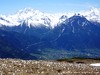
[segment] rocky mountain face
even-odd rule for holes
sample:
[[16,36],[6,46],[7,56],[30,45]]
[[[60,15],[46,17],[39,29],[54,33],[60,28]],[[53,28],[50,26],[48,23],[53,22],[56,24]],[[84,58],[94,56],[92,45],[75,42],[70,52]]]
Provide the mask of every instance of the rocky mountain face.
[[[16,15],[11,15],[7,16],[1,15],[0,20],[0,57],[3,58],[12,58],[31,59],[56,59],[63,58],[76,57],[99,58],[100,56],[99,51],[100,53],[100,26],[99,19],[100,17],[97,17],[100,10],[95,8],[95,10],[91,11],[93,10],[89,11],[92,13],[86,15],[85,13],[75,14],[71,13],[63,14],[56,14],[56,16],[51,14],[43,13],[37,10],[29,9],[20,10]],[[90,17],[92,17],[95,16],[95,19]],[[88,16],[90,15],[90,14],[94,16]],[[94,12],[94,15],[93,14]],[[81,15],[82,14],[84,15]]]
[[54,28],[55,35],[57,32],[58,34],[58,36],[55,40],[56,44],[57,42],[57,47],[61,47],[60,46],[63,48],[68,49],[72,48],[70,49],[84,48],[84,49],[87,48],[100,48],[99,44],[100,42],[99,40],[100,36],[100,26],[94,24],[87,20],[85,17],[81,16],[74,16],[66,20],[65,21],[65,22],[60,24],[60,25]]

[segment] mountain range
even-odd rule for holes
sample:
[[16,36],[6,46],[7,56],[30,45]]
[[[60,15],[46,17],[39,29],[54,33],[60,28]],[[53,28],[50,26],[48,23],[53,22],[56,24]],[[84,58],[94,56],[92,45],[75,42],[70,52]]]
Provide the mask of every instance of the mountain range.
[[77,57],[96,58],[100,58],[100,8],[93,8],[89,10],[76,13],[62,13],[52,14],[41,12],[38,10],[33,9],[29,8],[24,8],[26,9],[20,10],[15,14],[6,16],[7,15],[0,15],[0,57],[3,58],[11,58],[30,59],[53,59],[68,58]]

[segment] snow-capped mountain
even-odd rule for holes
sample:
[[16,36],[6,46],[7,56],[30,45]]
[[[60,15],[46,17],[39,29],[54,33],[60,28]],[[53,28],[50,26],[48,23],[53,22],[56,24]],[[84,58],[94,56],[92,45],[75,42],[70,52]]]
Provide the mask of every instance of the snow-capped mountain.
[[95,21],[100,23],[100,8],[92,8],[92,9],[85,11],[80,12],[80,14],[84,16],[90,21],[94,21],[95,23]]
[[[22,10],[19,10],[16,14],[10,15],[5,16],[7,15],[0,15],[0,23],[1,25],[10,26],[17,26],[23,24],[23,22],[27,23],[27,24],[30,28],[30,25],[34,26],[45,25],[47,27],[55,28],[53,27],[57,26],[57,24],[61,23],[67,19],[68,18],[72,17],[75,13],[59,13],[53,14],[41,12],[38,10],[33,9],[29,8],[26,8]],[[92,8],[92,9],[85,11],[79,12],[79,14],[85,16],[89,21],[93,21],[100,22],[100,8]]]
[[16,14],[12,15],[4,16],[5,15],[2,16],[1,14],[1,18],[5,19],[4,20],[0,19],[0,22],[1,24],[11,26],[16,25],[16,26],[24,22],[28,23],[28,25],[33,24],[31,25],[36,25],[41,24],[48,25],[50,23],[50,19],[43,13],[38,10],[36,10],[28,8],[29,9],[25,8],[24,10],[19,10]]
[[0,15],[0,23],[1,25],[12,26],[17,26],[23,23],[24,22],[26,22],[28,26],[33,25],[34,26],[45,25],[45,26],[54,28],[55,25],[56,27],[57,23],[61,23],[59,22],[65,21],[63,20],[67,18],[63,17],[67,15],[65,14],[67,14],[69,18],[70,17],[74,14],[73,13],[62,13],[52,14],[41,12],[38,10],[33,9],[29,8],[24,8],[26,9],[20,10],[15,14],[6,16],[7,15]]
[[25,8],[24,10],[19,10],[16,14],[12,15],[4,16],[6,15],[1,15],[0,18],[0,24],[8,26],[15,26],[16,25],[17,26],[23,23],[24,22],[26,22],[28,26],[32,25],[35,26],[42,25],[55,27],[53,26],[56,25],[59,21],[59,17],[60,19],[61,14],[50,14],[41,12],[38,10],[33,9],[29,8]]

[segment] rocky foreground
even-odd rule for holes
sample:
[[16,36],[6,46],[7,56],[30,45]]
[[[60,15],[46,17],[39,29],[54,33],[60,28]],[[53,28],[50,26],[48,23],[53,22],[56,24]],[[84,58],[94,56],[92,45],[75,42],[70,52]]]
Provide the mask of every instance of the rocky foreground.
[[98,62],[100,62],[100,61],[93,60],[95,61],[88,60],[83,63],[83,61],[75,62],[71,63],[73,62],[67,62],[63,61],[65,62],[55,61],[48,61],[38,60],[40,61],[32,60],[28,60],[12,59],[0,59],[0,75],[100,75],[100,66],[93,66],[89,65],[93,62],[93,63]]

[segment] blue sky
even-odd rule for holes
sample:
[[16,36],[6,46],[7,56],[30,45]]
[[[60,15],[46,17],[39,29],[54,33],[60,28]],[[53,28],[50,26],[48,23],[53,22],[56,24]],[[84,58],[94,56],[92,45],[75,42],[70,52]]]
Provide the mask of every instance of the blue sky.
[[0,0],[0,14],[11,14],[17,12],[18,10],[30,7],[31,8],[37,9],[44,12],[50,13],[65,12],[70,12],[74,11],[77,12],[82,10],[86,10],[92,7],[100,8],[100,0]]

